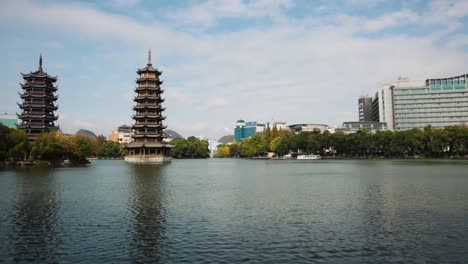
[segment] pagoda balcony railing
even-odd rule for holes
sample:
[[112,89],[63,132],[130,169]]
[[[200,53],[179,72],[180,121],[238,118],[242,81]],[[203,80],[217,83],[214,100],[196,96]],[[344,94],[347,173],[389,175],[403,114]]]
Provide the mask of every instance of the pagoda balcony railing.
[[157,93],[140,93],[136,95],[138,96],[136,97],[144,97],[142,96],[151,97],[157,97],[161,96]]
[[35,115],[25,114],[21,114],[23,115],[18,115],[18,118],[24,120],[32,119],[47,120],[52,120],[54,121],[58,119],[58,116],[44,114],[40,115]]
[[43,84],[27,83],[25,84],[20,84],[23,88],[24,89],[30,88],[39,89],[46,89],[48,90],[57,91],[58,87],[56,86]]
[[152,119],[150,118],[165,120],[166,118],[166,116],[162,116],[157,114],[141,113],[139,113],[132,116],[133,119],[138,118],[148,118]]
[[21,124],[27,124],[42,125],[50,125],[48,124],[52,122],[50,121],[41,121],[33,120],[35,121],[22,120]]
[[135,138],[151,137],[152,138],[163,138],[163,135],[160,133],[136,133],[132,136]]
[[152,128],[160,128],[165,129],[166,127],[166,126],[159,124],[147,122],[148,123],[137,123],[132,126],[135,128],[149,127]]
[[53,114],[53,112],[51,111],[26,111],[20,114],[25,115],[44,115]]
[[133,110],[149,108],[152,109],[160,109],[158,110],[163,111],[167,108],[162,107],[161,105],[149,104],[138,104],[133,107]]
[[139,95],[133,98],[134,101],[137,102],[141,100],[155,100],[156,103],[160,103],[165,101],[165,99],[158,97],[160,96],[152,95]]
[[163,125],[159,123],[160,124],[153,122],[149,122],[139,121],[141,122],[137,122],[133,125],[136,126],[152,126],[156,127],[163,126]]
[[164,90],[159,87],[143,86],[141,86],[136,88],[135,87],[134,92],[147,91],[145,90],[154,91],[157,93],[159,93],[159,94],[164,92]]
[[161,83],[162,85],[163,81],[158,79],[159,78],[153,77],[139,77],[139,79],[138,77],[136,81],[137,83],[146,82],[144,81],[149,82],[155,82],[160,85]]
[[53,110],[57,110],[58,108],[58,106],[50,105],[46,104],[32,103],[28,103],[26,102],[22,104],[18,104],[18,105],[21,109],[30,108],[45,108]]
[[[49,93],[45,93],[45,91],[33,91],[29,89],[23,94],[36,94],[41,95],[46,94],[54,96],[53,95],[52,93],[47,94]],[[21,94],[20,92],[19,94]]]
[[38,133],[40,133],[47,130],[48,128],[52,128],[55,126],[47,125],[20,125],[19,124],[18,129],[27,129],[38,130],[42,131]]
[[51,101],[56,101],[58,98],[58,96],[50,95],[42,93],[25,93],[23,94],[19,93],[20,97],[24,99],[27,98],[42,98],[47,99]]
[[30,121],[32,122],[23,122],[19,125],[22,126],[37,126],[35,127],[40,126],[51,126],[51,124],[42,122],[36,122]]

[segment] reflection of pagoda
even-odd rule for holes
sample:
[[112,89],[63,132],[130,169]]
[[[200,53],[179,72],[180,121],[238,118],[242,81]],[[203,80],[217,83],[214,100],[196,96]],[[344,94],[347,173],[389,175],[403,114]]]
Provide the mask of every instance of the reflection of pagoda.
[[161,116],[164,109],[161,103],[165,101],[161,97],[163,91],[159,86],[163,83],[158,79],[162,73],[152,66],[151,61],[151,52],[149,50],[147,66],[138,70],[139,77],[136,82],[138,85],[135,91],[137,95],[134,99],[137,105],[133,108],[136,112],[133,118],[135,122],[133,126],[134,133],[133,137],[134,141],[126,146],[128,150],[128,154],[125,158],[126,162],[137,163],[157,163],[170,162],[171,158],[169,154],[169,150],[172,146],[167,144],[162,140],[165,138],[163,130],[167,127],[161,122],[167,117]]
[[25,83],[21,85],[24,92],[20,96],[24,102],[18,105],[23,112],[17,117],[21,120],[19,127],[17,128],[24,130],[30,139],[34,140],[41,133],[46,132],[55,127],[54,121],[58,119],[54,114],[58,107],[54,105],[54,104],[58,97],[53,93],[57,91],[57,87],[53,85],[57,81],[57,77],[52,77],[42,70],[42,56],[40,56],[39,63],[39,67],[37,71],[26,74],[21,73]]

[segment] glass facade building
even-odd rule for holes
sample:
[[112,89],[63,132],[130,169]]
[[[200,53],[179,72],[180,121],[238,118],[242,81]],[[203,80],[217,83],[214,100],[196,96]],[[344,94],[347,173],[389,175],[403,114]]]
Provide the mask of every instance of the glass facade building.
[[468,124],[468,74],[453,77],[440,79],[430,79],[426,80],[425,84],[418,87],[405,87],[402,85],[392,87],[393,98],[394,126],[395,130],[407,130],[415,128],[422,128],[428,125],[439,128],[442,128],[447,126]]
[[256,132],[257,127],[257,123],[255,122],[246,122],[243,120],[239,120],[236,122],[236,126],[234,130],[234,137],[236,142],[241,142],[243,139],[252,137]]

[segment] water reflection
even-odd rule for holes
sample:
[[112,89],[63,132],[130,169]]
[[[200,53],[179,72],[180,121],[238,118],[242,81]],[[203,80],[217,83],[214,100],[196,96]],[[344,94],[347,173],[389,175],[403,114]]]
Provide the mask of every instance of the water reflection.
[[132,173],[132,192],[130,206],[134,218],[133,221],[134,229],[130,247],[131,258],[137,263],[155,263],[160,261],[162,256],[161,247],[161,241],[164,236],[165,217],[164,206],[164,178],[163,173],[165,165],[130,165]]
[[54,263],[58,262],[56,251],[60,242],[57,237],[57,212],[59,208],[59,202],[56,183],[53,174],[53,170],[47,169],[34,169],[34,173],[30,169],[17,170],[17,185],[18,199],[15,203],[15,214],[12,225],[12,238],[9,240],[13,241],[14,253],[13,262],[26,262],[30,261],[38,263]]

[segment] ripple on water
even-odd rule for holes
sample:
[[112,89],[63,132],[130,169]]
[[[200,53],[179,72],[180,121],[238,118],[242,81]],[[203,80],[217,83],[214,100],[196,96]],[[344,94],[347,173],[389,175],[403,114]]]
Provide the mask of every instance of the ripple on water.
[[201,160],[175,161],[167,166],[129,166],[119,161],[94,161],[91,167],[34,171],[0,171],[0,259],[8,263],[36,262],[49,263],[346,263],[464,263],[468,257],[468,178],[466,174],[468,164],[421,163],[382,161],[323,161],[316,163],[304,163],[213,159]]

